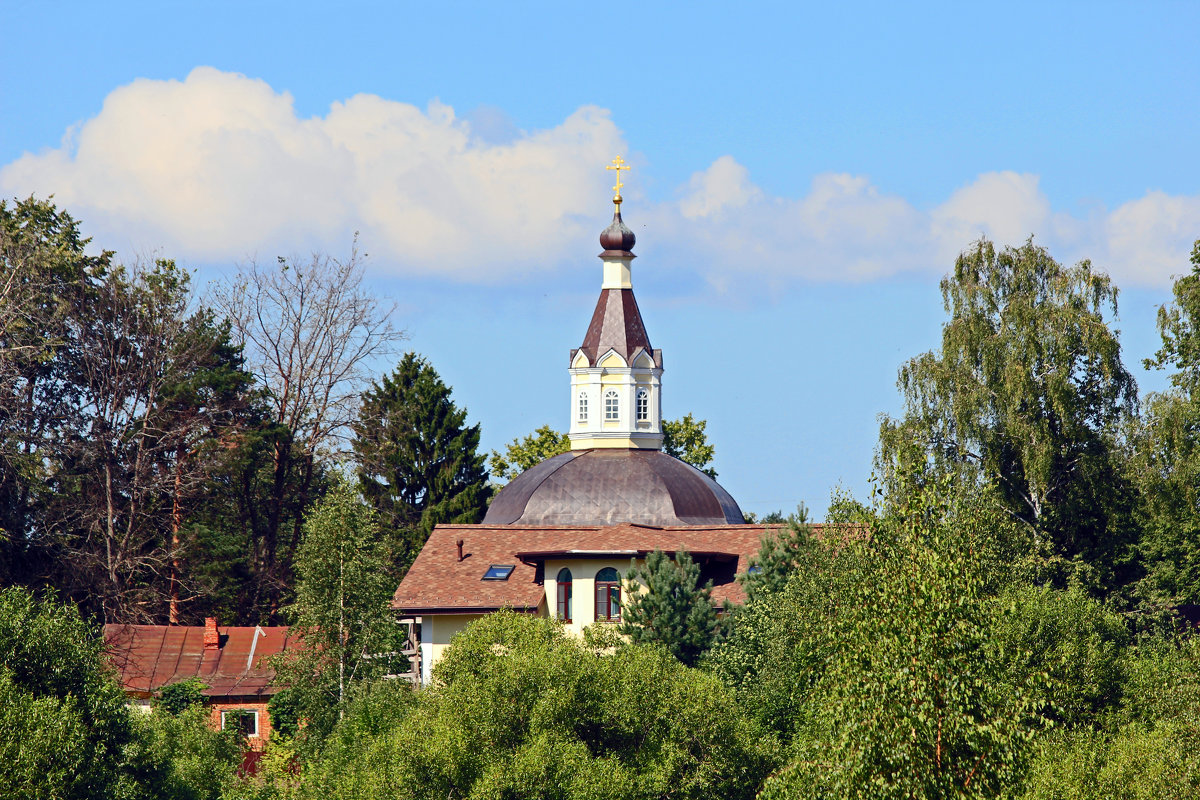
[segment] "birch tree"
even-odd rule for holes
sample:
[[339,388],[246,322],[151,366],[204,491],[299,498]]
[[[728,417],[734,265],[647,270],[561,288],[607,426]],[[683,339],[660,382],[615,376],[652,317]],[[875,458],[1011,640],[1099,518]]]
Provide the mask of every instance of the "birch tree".
[[898,478],[913,474],[914,467],[927,467],[935,473],[952,473],[969,482],[993,482],[1012,516],[1034,530],[1056,555],[1091,562],[1100,572],[1093,580],[1109,585],[1121,581],[1122,559],[1127,559],[1129,494],[1122,481],[1115,447],[1120,430],[1137,410],[1136,384],[1122,362],[1119,342],[1107,319],[1117,312],[1117,287],[1086,260],[1073,267],[1061,267],[1046,250],[1031,242],[1001,250],[982,239],[958,257],[953,272],[940,283],[949,321],[943,326],[941,348],[913,358],[901,367],[898,383],[905,405],[901,419],[882,418],[879,461],[891,492],[900,489]]

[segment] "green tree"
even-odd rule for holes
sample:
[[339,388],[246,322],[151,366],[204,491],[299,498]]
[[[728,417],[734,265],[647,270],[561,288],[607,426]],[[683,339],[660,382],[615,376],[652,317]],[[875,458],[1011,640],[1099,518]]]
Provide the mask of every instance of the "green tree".
[[570,450],[570,441],[568,436],[553,429],[544,424],[528,436],[514,439],[506,445],[504,453],[492,450],[488,460],[489,468],[493,478],[506,482],[510,481],[526,470],[545,460]]
[[0,798],[132,798],[145,796],[155,774],[138,755],[143,750],[122,691],[103,660],[100,636],[85,624],[73,606],[41,601],[22,588],[0,589]]
[[762,798],[798,797],[995,797],[1016,787],[1032,751],[1032,738],[1046,725],[1043,676],[1011,671],[1014,655],[995,633],[1015,611],[1010,604],[996,604],[990,590],[994,530],[1005,523],[1003,512],[938,482],[889,501],[878,513],[870,536],[827,542],[810,540],[797,550],[795,571],[783,591],[768,593],[735,619],[730,640],[716,647],[710,660],[718,674],[738,689],[740,700],[789,742],[790,764],[766,782]]
[[346,483],[338,483],[308,513],[295,563],[297,578],[295,602],[287,609],[304,645],[287,653],[277,666],[280,683],[287,684],[299,717],[305,720],[304,733],[316,742],[326,735],[341,714],[355,686],[406,666],[399,655],[404,637],[388,606],[399,579],[395,569],[394,544],[385,537],[374,511]]
[[235,729],[216,730],[212,728],[210,709],[200,704],[193,704],[173,714],[156,709],[152,714],[136,716],[134,722],[140,736],[142,757],[153,769],[154,781],[147,800],[221,800],[237,784],[237,775],[246,747],[245,738]]
[[[504,452],[492,451],[489,457],[489,466],[494,477],[506,481],[510,481],[526,470],[547,459],[570,450],[570,437],[544,424],[528,436],[514,439],[505,446]],[[699,469],[715,479],[718,474],[710,467],[715,451],[714,445],[708,444],[705,429],[707,424],[706,420],[695,420],[689,412],[681,419],[663,421],[663,451]]]
[[[678,551],[673,558],[659,549],[646,556],[644,563],[631,568],[625,577],[630,589],[623,609],[621,631],[634,642],[661,645],[685,666],[693,667],[712,645],[718,631],[718,621],[711,594],[712,580],[700,585],[700,568],[687,551]],[[635,590],[639,583],[645,587],[644,591]]]
[[[435,669],[435,684],[414,695],[412,710],[385,726],[381,735],[350,740],[368,745],[350,756],[340,747],[335,760],[316,767],[312,789],[325,796],[436,798],[456,797],[569,798],[751,798],[776,762],[774,743],[741,710],[730,693],[708,674],[685,668],[659,648],[584,642],[570,636],[553,620],[501,611],[481,618],[456,637]],[[361,731],[364,725],[348,715],[346,723]]]
[[196,677],[164,686],[160,691],[156,706],[169,714],[177,716],[192,707],[203,705],[203,691],[209,687]]
[[898,382],[906,410],[901,420],[883,418],[879,461],[891,493],[899,490],[895,480],[917,474],[955,474],[966,483],[994,482],[1007,511],[1051,544],[1054,554],[1087,563],[1095,570],[1094,583],[1110,587],[1130,580],[1131,494],[1121,472],[1114,442],[1137,407],[1136,383],[1121,362],[1119,341],[1104,317],[1116,313],[1117,288],[1086,261],[1067,269],[1031,241],[999,251],[984,239],[959,256],[952,273],[940,284],[949,321],[943,326],[941,350],[916,356],[901,368]]
[[1200,241],[1195,242],[1191,256],[1192,271],[1176,280],[1173,288],[1174,302],[1159,309],[1158,324],[1163,346],[1145,364],[1147,368],[1172,369],[1169,391],[1149,395],[1145,414],[1131,435],[1130,474],[1139,491],[1139,516],[1143,532],[1140,549],[1147,574],[1141,586],[1145,599],[1158,606],[1200,602],[1200,554],[1194,544],[1200,534]]
[[663,440],[663,452],[690,464],[714,479],[718,476],[711,464],[715,454],[715,447],[708,443],[705,431],[707,424],[707,420],[695,420],[690,412],[679,420],[664,420],[662,424]]
[[400,554],[405,565],[410,564],[434,526],[440,523],[476,523],[485,515],[490,492],[483,456],[478,453],[480,425],[466,426],[467,412],[452,401],[451,392],[426,359],[408,352],[391,375],[385,376],[366,393],[354,428],[353,445],[362,493],[376,509],[385,527],[410,533],[405,552]]
[[751,558],[748,572],[740,578],[746,591],[748,602],[754,603],[762,595],[779,591],[786,585],[792,574],[802,561],[805,553],[811,545],[812,530],[807,521],[807,509],[801,504],[795,513],[764,531],[758,552]]
[[36,584],[37,579],[53,569],[56,522],[46,519],[46,506],[63,493],[75,496],[69,481],[60,486],[56,468],[64,450],[83,437],[85,428],[78,356],[80,339],[89,328],[89,310],[95,296],[97,283],[110,269],[112,252],[89,255],[85,251],[91,240],[81,236],[78,222],[50,202],[31,198],[11,204],[0,200],[0,583]]

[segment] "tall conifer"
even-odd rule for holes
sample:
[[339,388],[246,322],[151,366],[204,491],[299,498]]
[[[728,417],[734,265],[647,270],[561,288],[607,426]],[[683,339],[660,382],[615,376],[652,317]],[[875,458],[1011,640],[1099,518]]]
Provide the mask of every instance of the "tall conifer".
[[490,493],[483,455],[479,453],[480,427],[466,425],[466,410],[455,405],[450,396],[451,392],[425,358],[408,352],[391,375],[385,376],[366,393],[354,429],[353,445],[362,493],[377,509],[383,524],[408,533],[404,559],[410,563],[435,525],[442,523],[477,523],[484,515]]

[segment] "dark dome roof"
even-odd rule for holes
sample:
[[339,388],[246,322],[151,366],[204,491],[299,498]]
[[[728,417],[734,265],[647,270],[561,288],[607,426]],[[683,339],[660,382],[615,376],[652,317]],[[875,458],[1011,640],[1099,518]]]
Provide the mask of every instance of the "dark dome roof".
[[719,484],[697,469],[657,450],[594,449],[567,452],[544,461],[518,476],[495,496],[483,521],[487,524],[566,525],[605,525],[625,522],[658,526],[744,524],[744,519],[736,502]]
[[615,210],[613,219],[609,226],[601,233],[600,242],[605,249],[601,255],[612,255],[632,257],[632,250],[636,242],[635,234],[623,221],[619,207]]

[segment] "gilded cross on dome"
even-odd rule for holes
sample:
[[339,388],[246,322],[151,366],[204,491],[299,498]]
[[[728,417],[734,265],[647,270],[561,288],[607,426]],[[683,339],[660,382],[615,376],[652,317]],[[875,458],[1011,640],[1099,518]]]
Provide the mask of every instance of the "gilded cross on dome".
[[616,193],[613,199],[614,203],[619,206],[622,202],[622,198],[620,192],[621,187],[624,185],[621,180],[621,170],[627,170],[632,167],[626,165],[622,157],[619,154],[612,162],[612,166],[606,166],[606,170],[615,170],[617,174],[616,183],[613,188]]

